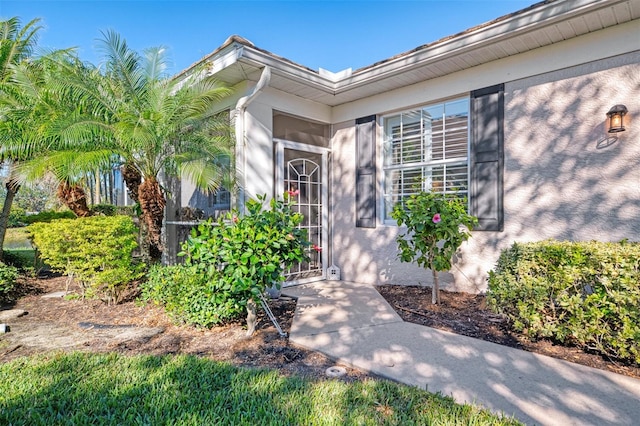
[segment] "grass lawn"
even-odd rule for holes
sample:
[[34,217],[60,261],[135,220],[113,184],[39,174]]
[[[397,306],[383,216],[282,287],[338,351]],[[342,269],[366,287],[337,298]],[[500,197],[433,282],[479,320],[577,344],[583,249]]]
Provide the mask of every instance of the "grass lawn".
[[8,228],[5,236],[4,245],[5,261],[14,265],[15,266],[20,266],[24,268],[37,268],[43,266],[40,264],[36,264],[36,255],[35,250],[30,241],[25,227],[21,227],[19,228]]
[[4,250],[23,249],[32,249],[32,247],[25,227],[21,227],[17,228],[8,228],[6,232],[4,243]]
[[71,353],[67,354],[51,354],[18,359],[0,366],[0,424],[23,425],[99,425],[103,424],[126,425],[340,425],[348,424],[369,425],[488,425],[521,424],[511,419],[505,419],[471,406],[457,404],[450,398],[382,380],[347,383],[336,381],[313,381],[296,377],[286,377],[276,371],[243,369],[226,364],[192,356],[126,356],[114,354]]

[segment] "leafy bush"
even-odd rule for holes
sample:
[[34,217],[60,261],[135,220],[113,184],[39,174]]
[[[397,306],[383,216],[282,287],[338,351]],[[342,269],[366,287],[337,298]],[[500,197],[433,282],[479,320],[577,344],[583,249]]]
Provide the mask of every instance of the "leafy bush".
[[214,223],[210,220],[198,226],[183,245],[180,255],[185,256],[185,266],[151,270],[147,284],[143,284],[145,297],[162,304],[175,316],[189,322],[207,327],[232,319],[237,319],[251,300],[255,301],[260,294],[275,283],[277,287],[284,280],[283,271],[295,263],[306,259],[307,241],[305,231],[297,228],[303,218],[301,214],[293,212],[286,201],[271,200],[269,210],[265,208],[266,196],[259,196],[257,200],[251,200],[246,203],[247,213],[241,218],[236,213],[232,213]]
[[109,204],[96,204],[91,207],[91,210],[93,214],[97,215],[112,216],[116,214],[117,212],[117,208],[115,205]]
[[497,312],[505,314],[511,319],[514,328],[534,338],[547,337],[563,343],[597,351],[608,356],[640,362],[640,243],[567,242],[545,241],[536,243],[516,244],[501,253],[495,269],[489,273],[488,304]]
[[24,223],[31,224],[39,222],[43,222],[47,223],[53,220],[64,219],[75,219],[76,217],[74,213],[69,210],[57,211],[50,210],[40,212],[34,215],[29,215],[24,218]]
[[152,301],[157,304],[163,306],[168,314],[177,321],[209,327],[239,318],[245,312],[245,306],[232,297],[231,293],[220,287],[221,282],[217,280],[209,280],[206,276],[199,274],[196,267],[182,265],[168,266],[154,265],[147,274],[147,281],[141,285],[141,300]]
[[284,270],[296,263],[306,259],[305,248],[308,244],[305,230],[297,228],[303,218],[302,214],[293,212],[287,202],[273,199],[270,203],[270,209],[264,209],[266,196],[258,196],[258,200],[249,200],[246,205],[247,214],[240,218],[234,213],[218,220],[216,226],[212,226],[210,221],[199,226],[184,243],[182,255],[186,256],[185,264],[195,266],[199,273],[217,278],[225,282],[229,290],[247,299],[262,294],[267,286],[284,281]]
[[15,249],[11,250],[3,250],[3,259],[6,264],[17,268],[19,272],[29,275],[37,275],[38,272],[45,267],[41,259],[38,258],[34,249]]
[[131,218],[124,216],[105,217],[95,216],[86,218],[53,220],[49,223],[35,223],[28,228],[41,257],[53,270],[66,274],[75,279],[79,280],[85,291],[85,296],[93,297],[105,294],[109,301],[117,302],[121,291],[127,283],[140,277],[141,265],[135,264],[132,259],[132,253],[136,246],[137,229]]
[[133,217],[137,217],[141,215],[140,207],[139,204],[135,204],[137,205],[125,206],[116,206],[115,209],[115,214],[119,215],[123,215]]
[[18,272],[16,268],[1,262],[0,263],[0,305],[4,303],[9,301],[11,293],[15,288],[16,282],[18,276]]
[[432,304],[440,303],[439,290],[438,271],[447,271],[451,269],[452,258],[462,243],[469,238],[471,229],[477,222],[476,218],[467,214],[465,198],[446,198],[442,194],[422,191],[407,198],[403,204],[397,204],[391,214],[392,218],[396,220],[399,225],[406,225],[407,232],[396,239],[400,250],[399,256],[402,262],[410,262],[414,261],[421,267],[430,269],[433,275],[432,298]]
[[7,224],[7,228],[15,228],[24,226],[26,222],[26,216],[27,218],[26,211],[22,208],[18,207],[14,205],[11,208],[8,219]]

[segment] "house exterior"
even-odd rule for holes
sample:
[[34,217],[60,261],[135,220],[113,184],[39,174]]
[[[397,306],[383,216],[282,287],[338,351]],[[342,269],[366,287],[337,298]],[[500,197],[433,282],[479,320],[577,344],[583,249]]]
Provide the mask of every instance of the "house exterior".
[[[540,2],[517,12],[361,69],[333,73],[322,69],[315,71],[263,50],[235,35],[203,60],[209,72],[236,89],[238,95],[225,106],[232,114],[236,132],[236,162],[240,191],[231,201],[240,208],[247,199],[263,193],[276,198],[288,190],[295,194],[312,242],[323,249],[312,253],[312,260],[291,273],[291,284],[330,278],[369,283],[430,284],[431,274],[416,265],[399,262],[396,238],[402,231],[388,215],[393,205],[420,188],[467,195],[470,213],[480,218],[469,242],[464,243],[450,273],[440,275],[448,289],[472,292],[485,291],[487,272],[493,268],[501,250],[514,243],[552,238],[564,240],[640,240],[640,118],[640,50],[640,0],[560,0]],[[624,132],[609,133],[607,112],[615,105],[625,105]],[[194,189],[184,182],[178,201],[185,207],[194,198]],[[193,71],[193,66],[180,74],[183,78]]]

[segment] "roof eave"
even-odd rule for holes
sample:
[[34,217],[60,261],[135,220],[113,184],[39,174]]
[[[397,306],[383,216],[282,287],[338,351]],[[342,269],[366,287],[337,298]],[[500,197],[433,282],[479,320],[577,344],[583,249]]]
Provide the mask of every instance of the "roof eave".
[[527,33],[582,14],[611,6],[608,2],[599,0],[575,0],[571,2],[557,1],[538,3],[522,10],[460,33],[417,48],[376,64],[356,70],[351,76],[342,80],[337,83],[336,94],[379,80],[391,77],[396,74],[424,66],[502,41],[515,38]]

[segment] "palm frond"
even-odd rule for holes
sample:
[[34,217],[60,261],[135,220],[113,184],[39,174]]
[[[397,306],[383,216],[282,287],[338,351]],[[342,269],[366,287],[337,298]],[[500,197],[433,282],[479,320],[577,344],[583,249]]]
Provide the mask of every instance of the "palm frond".
[[180,163],[179,171],[181,176],[191,182],[206,193],[215,191],[223,187],[228,187],[230,180],[231,174],[228,168],[221,164],[217,164],[212,161],[207,161],[207,159],[200,158]]
[[38,24],[40,20],[37,18],[32,20],[25,25],[21,27],[21,20],[17,17],[13,17],[0,22],[0,79],[3,80],[9,75],[8,69],[11,64],[17,64],[30,57],[38,41],[38,31],[42,28]]
[[140,55],[131,49],[126,42],[117,32],[111,30],[104,33],[100,45],[105,55],[106,60],[107,74],[113,77],[122,85],[127,96],[131,96],[131,101],[138,105],[142,102],[146,88],[147,79],[144,68],[142,66],[143,61]]
[[159,47],[148,48],[143,51],[144,55],[145,73],[146,77],[149,82],[157,81],[167,77],[165,73],[169,64],[169,61],[166,54],[167,50],[165,46],[157,46]]
[[18,179],[19,183],[33,182],[39,180],[49,173],[51,173],[60,181],[68,182],[72,183],[81,181],[87,173],[97,170],[103,170],[109,168],[114,162],[113,152],[110,150],[96,150],[87,152],[67,151],[59,151],[43,154],[30,160],[21,163],[16,167]]

